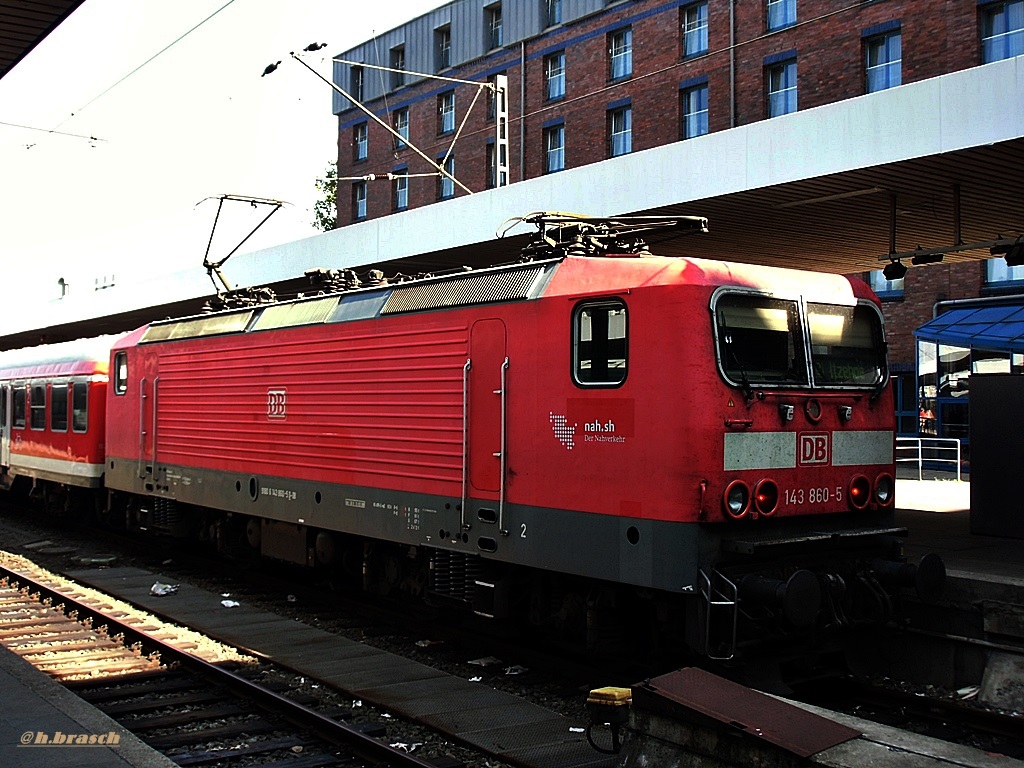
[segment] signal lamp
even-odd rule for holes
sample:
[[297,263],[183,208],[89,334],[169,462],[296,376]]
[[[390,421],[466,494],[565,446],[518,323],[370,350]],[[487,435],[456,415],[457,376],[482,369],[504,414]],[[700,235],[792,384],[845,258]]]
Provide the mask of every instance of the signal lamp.
[[749,507],[750,495],[747,485],[742,480],[734,480],[727,487],[723,496],[724,511],[731,518],[738,520],[746,516]]
[[848,491],[848,499],[851,506],[857,510],[862,510],[866,508],[870,500],[871,491],[869,479],[862,475],[857,475],[851,480]]
[[759,514],[769,516],[775,513],[778,506],[779,500],[779,490],[777,485],[772,479],[763,479],[755,486],[754,495],[754,506]]

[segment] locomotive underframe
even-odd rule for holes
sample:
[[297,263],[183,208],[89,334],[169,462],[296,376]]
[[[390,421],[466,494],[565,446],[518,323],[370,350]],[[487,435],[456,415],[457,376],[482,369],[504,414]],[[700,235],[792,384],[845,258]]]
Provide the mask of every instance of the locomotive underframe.
[[[143,466],[134,460],[109,459],[106,483],[125,511],[114,514],[133,527],[216,542],[232,524],[257,554],[305,566],[339,568],[362,590],[380,593],[400,592],[466,607],[481,615],[498,618],[517,617],[586,637],[588,646],[598,647],[611,617],[645,610],[667,619],[665,625],[684,624],[687,646],[716,658],[732,658],[747,645],[811,634],[820,636],[859,622],[889,620],[900,583],[881,584],[874,574],[875,561],[901,562],[900,543],[907,530],[894,526],[892,510],[748,522],[744,525],[694,524],[593,515],[581,512],[505,504],[506,535],[498,528],[494,500],[470,498],[465,530],[459,498],[169,466]],[[813,574],[821,588],[807,591],[807,579],[793,587],[794,574]],[[734,593],[709,594],[716,582],[734,585]],[[759,589],[748,588],[756,577]]]

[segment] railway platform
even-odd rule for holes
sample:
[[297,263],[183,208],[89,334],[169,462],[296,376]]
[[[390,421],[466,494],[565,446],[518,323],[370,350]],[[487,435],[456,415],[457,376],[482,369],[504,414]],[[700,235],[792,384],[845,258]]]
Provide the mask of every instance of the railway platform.
[[172,768],[175,764],[145,744],[124,728],[6,648],[0,646],[0,693],[4,699],[0,712],[0,765],[28,768]]

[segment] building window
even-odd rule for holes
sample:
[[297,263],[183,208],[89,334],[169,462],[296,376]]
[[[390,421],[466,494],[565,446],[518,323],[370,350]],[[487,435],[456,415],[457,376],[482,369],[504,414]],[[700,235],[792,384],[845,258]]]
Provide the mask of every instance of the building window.
[[890,280],[885,277],[882,270],[874,270],[869,273],[869,284],[872,290],[880,296],[902,294],[904,289],[904,278]]
[[364,68],[361,66],[352,66],[350,70],[350,80],[349,89],[350,93],[356,101],[362,102],[364,99]]
[[866,91],[872,93],[901,85],[901,32],[897,30],[890,33],[866,39]]
[[56,432],[67,432],[68,426],[68,386],[65,384],[59,385],[55,384],[50,386],[50,430]]
[[542,17],[545,22],[545,26],[549,27],[562,23],[562,4],[561,0],[542,0]]
[[610,79],[614,81],[629,77],[632,73],[632,32],[630,27],[613,32],[609,36]]
[[796,0],[767,0],[767,28],[769,31],[779,29],[790,26],[796,23]]
[[364,161],[367,159],[368,149],[368,124],[364,122],[358,124],[353,127],[353,156],[355,162]]
[[982,59],[984,64],[1024,54],[1024,0],[1014,0],[1010,2],[1001,2],[992,4],[983,8],[982,31]]
[[406,66],[405,61],[405,46],[398,46],[390,50],[390,69],[399,71],[394,71],[390,72],[391,90],[397,89],[405,85],[405,71]]
[[627,372],[627,318],[625,305],[620,301],[603,301],[580,305],[574,313],[573,346],[574,376],[577,386],[619,386],[625,381]]
[[797,111],[797,64],[795,59],[768,67],[768,117],[775,117],[795,112]]
[[545,128],[543,132],[544,150],[544,173],[553,173],[564,169],[564,125],[559,124]]
[[609,146],[610,156],[614,157],[630,153],[632,151],[631,130],[632,121],[631,106],[623,106],[609,111]]
[[439,95],[437,99],[438,107],[438,134],[446,134],[455,131],[455,91],[448,91]]
[[88,426],[88,384],[84,382],[78,382],[73,384],[72,398],[72,428],[75,433],[83,433],[87,432]]
[[986,285],[992,285],[1006,283],[1024,282],[1024,266],[1008,266],[1004,258],[991,258],[986,260]]
[[686,6],[682,9],[683,53],[684,57],[694,56],[707,52],[708,48],[708,2],[701,2]]
[[701,85],[685,89],[681,92],[682,106],[682,138],[687,139],[708,134],[708,85]]
[[545,67],[546,99],[549,101],[565,97],[565,56],[564,51],[549,55],[545,59]]
[[392,196],[393,210],[398,211],[406,210],[408,207],[408,182],[407,169],[401,169],[394,172],[401,175],[396,175],[392,182]]
[[485,8],[485,34],[486,46],[488,50],[496,49],[503,46],[502,8],[500,3]]
[[451,30],[450,26],[445,26],[435,30],[435,71],[439,72],[451,66]]
[[449,156],[443,163],[443,167],[449,176],[441,175],[439,177],[438,198],[442,200],[454,197],[455,191],[455,185],[453,179],[455,172],[455,160],[453,156]]
[[406,148],[409,137],[409,112],[408,108],[402,108],[395,111],[393,119],[393,128],[402,138],[395,138],[395,149],[402,149]]
[[34,430],[45,430],[46,426],[46,387],[43,385],[32,385],[30,388],[30,427]]
[[367,212],[367,183],[364,181],[359,181],[352,184],[352,201],[353,219],[358,221],[366,218]]

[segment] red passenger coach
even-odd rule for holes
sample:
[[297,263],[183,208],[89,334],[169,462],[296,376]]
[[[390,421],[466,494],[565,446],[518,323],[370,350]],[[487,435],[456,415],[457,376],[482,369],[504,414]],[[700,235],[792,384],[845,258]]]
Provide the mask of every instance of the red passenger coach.
[[[548,219],[533,259],[516,265],[389,283],[376,275],[371,285],[295,300],[152,324],[119,341],[113,352],[107,479],[114,504],[140,526],[243,542],[267,556],[341,571],[377,591],[399,590],[466,604],[486,615],[520,615],[541,625],[592,631],[598,617],[646,610],[664,617],[664,603],[687,614],[691,645],[711,655],[731,656],[744,641],[844,624],[889,602],[881,581],[912,581],[914,567],[897,568],[899,528],[893,526],[894,418],[879,305],[864,284],[838,276],[697,260],[661,258],[615,241],[614,226]],[[702,228],[703,219],[671,222]]]
[[55,344],[0,353],[0,487],[8,489],[18,481],[36,486],[41,480],[63,487],[97,488],[101,486],[104,472],[105,397],[111,338],[106,337]]

